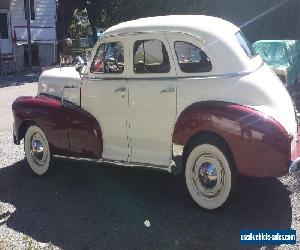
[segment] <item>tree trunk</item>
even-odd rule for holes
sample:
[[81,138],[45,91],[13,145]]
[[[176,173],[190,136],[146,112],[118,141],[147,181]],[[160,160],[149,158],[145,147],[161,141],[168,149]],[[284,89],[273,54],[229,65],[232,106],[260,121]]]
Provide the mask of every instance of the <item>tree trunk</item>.
[[96,43],[98,39],[97,34],[96,18],[95,17],[92,10],[89,8],[87,8],[88,17],[91,29],[92,29],[92,32],[94,44]]
[[58,45],[57,48],[57,58],[60,59],[60,56],[62,48],[62,41],[68,37],[69,28],[71,21],[74,12],[78,6],[78,2],[73,0],[61,0],[58,2],[57,9],[57,22],[56,29]]
[[26,10],[27,24],[27,28],[28,44],[28,66],[29,70],[32,70],[32,57],[31,40],[31,30],[30,25],[31,17],[30,4],[30,0],[26,0]]

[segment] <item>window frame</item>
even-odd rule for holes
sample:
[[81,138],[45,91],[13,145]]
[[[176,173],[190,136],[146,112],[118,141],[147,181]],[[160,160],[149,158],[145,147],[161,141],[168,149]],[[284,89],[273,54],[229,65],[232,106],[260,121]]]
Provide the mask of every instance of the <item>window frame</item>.
[[[152,34],[154,35],[150,37],[144,37],[144,36],[133,39],[133,41],[131,45],[132,53],[132,62],[131,67],[132,65],[132,71],[135,76],[154,75],[162,74],[164,75],[171,74],[173,70],[172,69],[172,62],[173,58],[172,55],[171,50],[168,50],[168,48],[169,42],[166,40],[161,39],[160,37],[156,37],[156,34]],[[135,69],[135,62],[134,64],[135,56],[135,47],[137,42],[145,42],[148,41],[159,41],[162,45],[165,50],[168,60],[169,67],[167,72],[136,72]],[[165,63],[163,62],[161,65],[162,65]]]
[[[113,75],[117,76],[122,75],[125,73],[126,66],[125,68],[126,63],[125,54],[126,46],[125,48],[125,43],[120,40],[116,40],[112,41],[102,41],[97,44],[96,45],[95,51],[92,56],[91,59],[90,65],[88,70],[89,74],[93,74],[105,76]],[[102,45],[110,44],[113,43],[119,43],[122,45],[123,49],[123,63],[124,63],[122,72],[100,72],[92,71],[92,69],[95,57],[97,56],[99,50]],[[104,47],[105,52],[104,50],[103,59],[104,59],[107,52],[106,48]]]
[[3,28],[5,29],[5,33],[3,35],[1,32],[0,37],[0,39],[10,39],[9,32],[10,32],[9,27],[9,19],[8,12],[0,12],[0,14],[2,14],[6,16],[6,23],[4,24],[7,24],[3,26],[7,28]]
[[29,1],[30,16],[30,20],[32,21],[36,20],[35,2],[35,0],[28,0],[24,0],[24,16],[25,20],[27,20],[26,9],[26,5],[27,1]]
[[[205,50],[204,50],[199,46],[189,41],[181,40],[174,40],[173,44],[173,48],[175,53],[176,58],[176,62],[181,73],[188,74],[207,74],[212,72],[213,70],[213,64],[211,58],[206,52]],[[194,46],[200,50],[200,52],[203,52],[209,60],[210,62],[210,66],[211,66],[209,71],[203,71],[189,72],[183,71],[180,65],[178,54],[176,48],[176,43],[181,43],[179,42]]]

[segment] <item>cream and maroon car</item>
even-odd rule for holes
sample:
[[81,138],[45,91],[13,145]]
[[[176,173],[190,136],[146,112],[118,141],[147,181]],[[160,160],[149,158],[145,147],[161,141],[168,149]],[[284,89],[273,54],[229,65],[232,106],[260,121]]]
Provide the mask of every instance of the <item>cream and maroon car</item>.
[[279,177],[298,170],[297,145],[298,140],[295,110],[291,99],[284,86],[255,53],[239,28],[228,22],[218,18],[206,16],[165,16],[140,19],[119,24],[105,31],[93,49],[91,61],[77,68],[80,74],[73,67],[52,69],[44,72],[39,79],[38,94],[34,97],[20,97],[13,102],[14,126],[14,140],[17,145],[23,138],[26,158],[31,169],[38,175],[45,175],[52,166],[52,157],[60,157],[115,164],[124,166],[156,168],[176,174],[183,173],[185,177],[187,188],[197,204],[206,209],[215,209],[226,203],[234,194],[239,176],[268,177]]

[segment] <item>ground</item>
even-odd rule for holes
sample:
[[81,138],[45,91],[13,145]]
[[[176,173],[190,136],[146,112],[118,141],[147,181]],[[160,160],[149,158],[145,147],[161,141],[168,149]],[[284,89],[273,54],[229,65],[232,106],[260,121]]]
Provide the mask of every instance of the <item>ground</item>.
[[[37,92],[36,75],[0,77],[0,241],[0,249],[194,249],[241,249],[238,232],[242,229],[288,229],[293,228],[300,232],[300,175],[290,175],[279,179],[273,178],[262,179],[242,178],[238,195],[230,205],[216,212],[208,212],[201,209],[194,203],[185,189],[184,182],[178,177],[156,171],[124,168],[107,165],[100,165],[77,162],[55,161],[55,170],[48,177],[37,177],[29,170],[24,159],[23,145],[17,146],[12,143],[12,124],[11,103],[18,95],[33,95]],[[300,248],[299,242],[297,246],[288,246],[284,245],[271,247],[251,246],[250,249],[288,248],[293,249]]]

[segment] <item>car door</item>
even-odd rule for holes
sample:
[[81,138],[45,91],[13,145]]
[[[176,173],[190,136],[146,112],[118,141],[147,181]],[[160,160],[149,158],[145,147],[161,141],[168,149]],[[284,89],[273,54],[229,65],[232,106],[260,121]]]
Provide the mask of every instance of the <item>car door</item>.
[[131,75],[128,80],[129,92],[130,135],[131,155],[131,162],[148,163],[152,165],[169,166],[171,159],[171,140],[176,114],[176,81],[175,72],[169,45],[163,33],[158,34],[146,34],[133,36],[130,42],[131,46],[131,60]]
[[99,123],[101,129],[103,141],[103,149],[102,158],[109,160],[129,161],[130,151],[128,143],[128,124],[127,120],[128,116],[128,89],[125,76],[126,74],[126,65],[123,59],[127,57],[126,41],[123,37],[122,42],[119,40],[107,40],[103,39],[95,48],[94,56],[84,75],[83,80],[81,94],[82,98],[81,103],[81,107],[93,115]]

